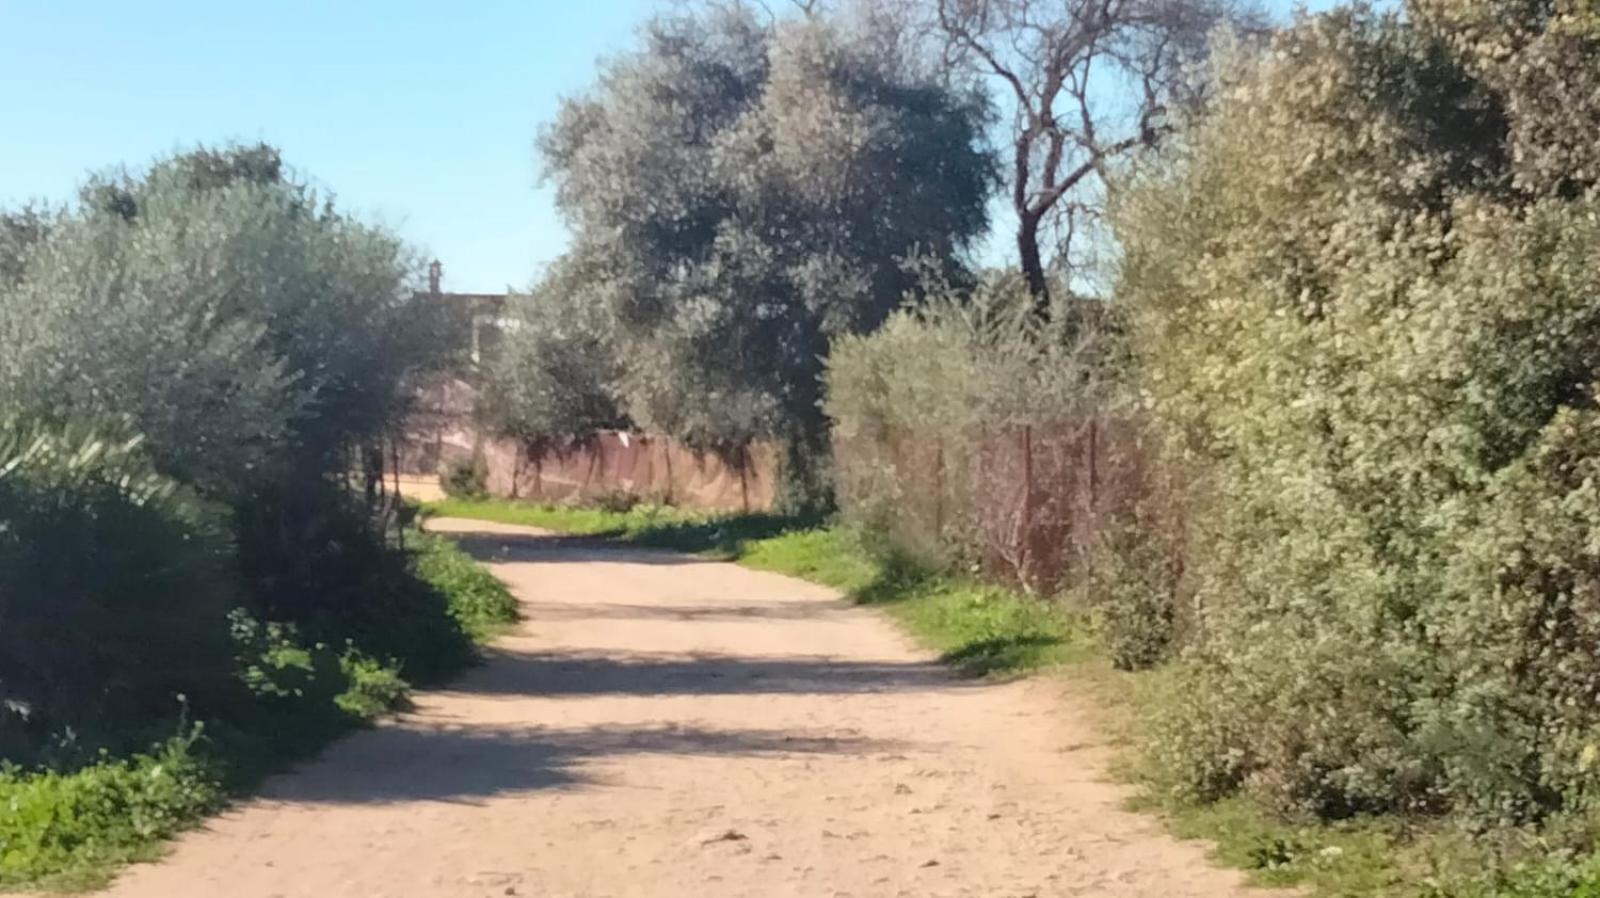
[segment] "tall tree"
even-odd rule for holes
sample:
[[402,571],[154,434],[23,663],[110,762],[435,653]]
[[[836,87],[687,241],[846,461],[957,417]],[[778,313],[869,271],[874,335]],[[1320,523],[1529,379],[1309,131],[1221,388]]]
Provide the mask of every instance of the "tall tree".
[[[1133,150],[1155,144],[1169,131],[1169,108],[1181,85],[1185,65],[1203,52],[1209,31],[1228,19],[1252,20],[1238,0],[933,0],[934,31],[942,37],[950,66],[996,84],[1013,113],[1008,133],[1008,198],[1017,222],[1016,240],[1020,265],[1040,316],[1049,315],[1051,268],[1070,278],[1074,242],[1099,213],[1098,192],[1108,164]],[[1049,259],[1041,236],[1053,227],[1061,234],[1055,260]]]
[[607,305],[624,362],[623,397],[633,420],[705,447],[736,452],[756,438],[775,438],[786,444],[790,483],[807,493],[826,442],[826,422],[819,405],[821,364],[835,335],[875,328],[916,284],[905,262],[924,253],[957,267],[972,241],[984,232],[994,169],[983,145],[987,111],[980,98],[914,74],[826,15],[773,23],[745,6],[721,6],[689,16],[660,19],[647,26],[642,49],[609,62],[592,92],[569,101],[540,140],[548,172],[575,235],[574,250],[595,279],[588,292]]

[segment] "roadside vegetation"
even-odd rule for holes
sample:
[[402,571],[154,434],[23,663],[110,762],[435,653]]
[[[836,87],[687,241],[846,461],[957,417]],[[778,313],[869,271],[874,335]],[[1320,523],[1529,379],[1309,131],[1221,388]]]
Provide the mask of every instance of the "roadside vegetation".
[[[1600,221],[1600,13],[1576,0],[1428,0],[1348,4],[1274,25],[1242,4],[1113,2],[1074,16],[1075,4],[928,0],[872,14],[848,3],[811,5],[791,22],[732,17],[666,21],[565,111],[542,144],[579,248],[537,291],[542,324],[510,342],[490,421],[532,445],[622,423],[696,437],[708,451],[736,452],[754,438],[782,441],[810,500],[787,507],[836,508],[836,527],[743,539],[740,523],[686,520],[649,508],[583,522],[587,532],[703,549],[815,578],[887,606],[947,658],[993,673],[1092,653],[1126,724],[1130,772],[1182,832],[1216,838],[1221,856],[1273,884],[1308,883],[1325,895],[1564,896],[1600,893],[1600,667],[1596,667],[1597,423]],[[829,126],[910,110],[856,99],[844,83],[949,91],[1003,111],[970,146],[989,150],[1018,226],[1015,268],[983,270],[969,256],[968,216],[916,222],[930,251],[869,259],[834,254],[853,199],[877,195],[808,153],[831,144]],[[619,157],[680,172],[675,201],[641,209],[607,173]],[[673,130],[617,127],[654,89],[707,101],[684,114],[703,142]],[[828,89],[842,115],[794,115],[816,49],[836,41]],[[604,362],[575,382],[539,366],[558,347]],[[818,238],[779,251],[771,226]],[[545,527],[592,512],[543,511]],[[881,201],[874,218],[905,224]],[[956,115],[937,132],[964,136]],[[855,42],[881,50],[860,64]]]
[[[1338,896],[1551,898],[1600,894],[1600,155],[1600,12],[1589,0],[1360,0],[1274,24],[1245,3],[1193,0],[1064,3],[1035,0],[796,3],[697,3],[656,19],[544,128],[538,148],[574,240],[527,295],[511,300],[500,347],[473,373],[484,431],[536,453],[608,428],[638,427],[738,461],[760,440],[779,450],[781,495],[770,515],[709,516],[616,496],[591,509],[524,506],[488,498],[487,464],[476,456],[442,473],[453,497],[430,510],[687,551],[810,578],[884,609],[955,666],[992,677],[1063,665],[1105,697],[1147,804],[1263,881]],[[91,885],[272,768],[404,703],[409,687],[456,671],[516,612],[505,591],[445,542],[420,535],[385,481],[384,449],[418,377],[446,366],[410,253],[393,235],[341,214],[266,147],[226,147],[92,177],[73,204],[0,213],[0,808],[0,886]],[[1015,221],[1015,264],[984,268],[975,254],[1002,194]]]
[[474,661],[475,643],[515,618],[515,605],[502,587],[449,543],[420,534],[383,482],[371,448],[404,409],[409,378],[435,363],[426,309],[417,307],[410,252],[391,235],[346,218],[293,175],[269,146],[238,146],[174,155],[137,174],[115,171],[90,178],[75,204],[0,215],[0,559],[0,809],[0,888],[78,889],[102,884],[122,863],[159,853],[161,840],[197,822],[234,794],[347,730],[404,706],[412,684],[435,681]]

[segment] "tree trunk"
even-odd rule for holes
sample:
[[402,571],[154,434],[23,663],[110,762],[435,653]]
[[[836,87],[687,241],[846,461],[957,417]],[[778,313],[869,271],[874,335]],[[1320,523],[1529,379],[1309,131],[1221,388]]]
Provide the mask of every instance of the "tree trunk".
[[1050,317],[1050,302],[1049,289],[1039,247],[1039,237],[1040,217],[1023,211],[1020,217],[1017,239],[1021,266],[1028,290],[1034,299],[1034,312],[1039,319],[1046,320]]

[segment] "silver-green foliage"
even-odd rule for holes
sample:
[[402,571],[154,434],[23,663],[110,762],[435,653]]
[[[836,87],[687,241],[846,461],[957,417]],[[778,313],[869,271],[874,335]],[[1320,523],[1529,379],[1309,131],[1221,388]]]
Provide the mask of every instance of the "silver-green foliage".
[[146,438],[146,448],[164,471],[219,495],[240,495],[256,484],[298,473],[324,474],[343,463],[339,451],[382,432],[402,397],[398,384],[426,352],[427,317],[408,287],[409,263],[404,249],[389,233],[346,219],[284,173],[270,147],[188,153],[159,163],[138,178],[118,173],[94,178],[77,208],[51,216],[23,256],[16,276],[0,282],[0,407],[62,420],[126,415]]
[[1241,54],[1219,68],[1219,98],[1168,157],[1120,199],[1118,236],[1126,251],[1120,294],[1131,307],[1145,398],[1165,427],[1173,457],[1195,469],[1188,575],[1196,592],[1200,625],[1155,750],[1177,791],[1206,798],[1243,787],[1282,806],[1334,816],[1384,810],[1458,811],[1486,821],[1519,821],[1588,800],[1600,775],[1600,576],[1600,415],[1594,402],[1600,359],[1600,162],[1592,137],[1600,75],[1600,19],[1584,3],[1418,0],[1405,16],[1352,8],[1301,21],[1263,54]]
[[[1105,326],[1099,301],[1077,300],[1046,320],[1034,314],[1034,300],[1021,276],[997,273],[970,289],[930,278],[925,299],[892,315],[877,332],[837,339],[826,369],[827,410],[839,448],[835,475],[841,508],[859,527],[919,561],[944,566],[973,558],[980,549],[973,497],[977,445],[1004,427],[1079,419],[1112,408],[1120,394],[1112,350],[1118,343]],[[928,489],[943,489],[938,521],[925,521],[907,511]]]
[[827,17],[767,26],[748,8],[657,20],[647,28],[643,48],[607,62],[595,90],[567,102],[541,143],[562,210],[575,230],[574,252],[594,283],[584,294],[607,308],[624,410],[636,423],[710,448],[737,449],[756,438],[777,438],[815,454],[825,442],[818,376],[833,338],[876,328],[916,282],[902,263],[917,252],[955,260],[984,229],[993,167],[982,146],[985,109],[976,97],[950,90]]
[[[180,691],[209,714],[200,687],[228,682],[226,609],[239,603],[267,616],[317,620],[322,636],[343,641],[347,621],[366,638],[378,623],[403,618],[393,596],[405,592],[404,564],[345,488],[353,448],[381,436],[403,404],[405,377],[430,360],[431,317],[409,284],[408,254],[390,233],[348,220],[286,172],[270,146],[195,151],[163,160],[138,176],[116,173],[93,178],[71,208],[20,213],[0,219],[0,420],[30,422],[0,429],[12,445],[9,475],[0,486],[0,534],[13,541],[0,604],[0,631],[17,646],[4,654],[6,690],[31,709],[29,731],[140,726],[176,710]],[[200,517],[194,496],[223,507]],[[116,422],[111,437],[83,422]],[[146,493],[145,482],[162,483],[165,494]],[[205,559],[228,570],[201,571]],[[138,451],[107,449],[138,441]]]
[[588,272],[571,257],[558,261],[530,294],[511,296],[507,307],[509,324],[484,373],[479,410],[489,427],[498,433],[535,444],[585,437],[599,430],[625,426],[621,380],[624,369],[612,339],[615,332],[604,298],[598,295]]

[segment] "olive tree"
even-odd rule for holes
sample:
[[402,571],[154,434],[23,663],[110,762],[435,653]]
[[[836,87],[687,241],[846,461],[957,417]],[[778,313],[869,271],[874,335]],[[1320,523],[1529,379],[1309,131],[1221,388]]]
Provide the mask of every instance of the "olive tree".
[[34,206],[28,206],[13,212],[0,211],[0,285],[16,283],[22,277],[27,253],[40,242],[49,231],[49,214]]
[[608,305],[595,295],[590,272],[572,255],[557,261],[529,294],[509,297],[505,330],[485,369],[478,412],[490,430],[533,446],[588,436],[599,430],[626,427],[621,381],[623,368],[613,340],[614,328]]
[[875,328],[916,284],[904,264],[915,255],[931,255],[956,269],[972,241],[984,231],[993,170],[983,145],[986,110],[981,98],[911,73],[826,15],[771,23],[741,5],[651,22],[638,50],[607,62],[594,89],[568,101],[539,141],[560,207],[574,230],[574,253],[590,261],[588,295],[606,304],[622,366],[621,395],[633,420],[708,448],[735,452],[756,438],[774,438],[785,444],[789,482],[813,494],[826,439],[819,373],[835,336]]
[[366,522],[341,502],[355,451],[383,436],[407,401],[407,377],[430,361],[432,315],[416,287],[411,252],[390,233],[347,218],[283,166],[274,148],[256,146],[197,151],[168,158],[140,173],[112,172],[91,178],[76,206],[48,219],[20,258],[17,275],[0,283],[0,410],[55,424],[126,418],[159,471],[230,507],[242,562],[264,604],[278,610],[299,602],[336,603],[346,599],[309,569],[366,538]]
[[382,434],[404,396],[398,386],[409,370],[425,360],[429,317],[412,290],[410,254],[393,235],[348,219],[288,175],[270,147],[193,152],[166,160],[137,176],[115,171],[90,179],[78,208],[40,227],[16,279],[0,287],[0,330],[8,350],[0,360],[0,403],[65,419],[127,415],[145,437],[147,448],[167,472],[217,495],[236,496],[295,471],[320,475],[344,468],[343,452],[362,440]]

